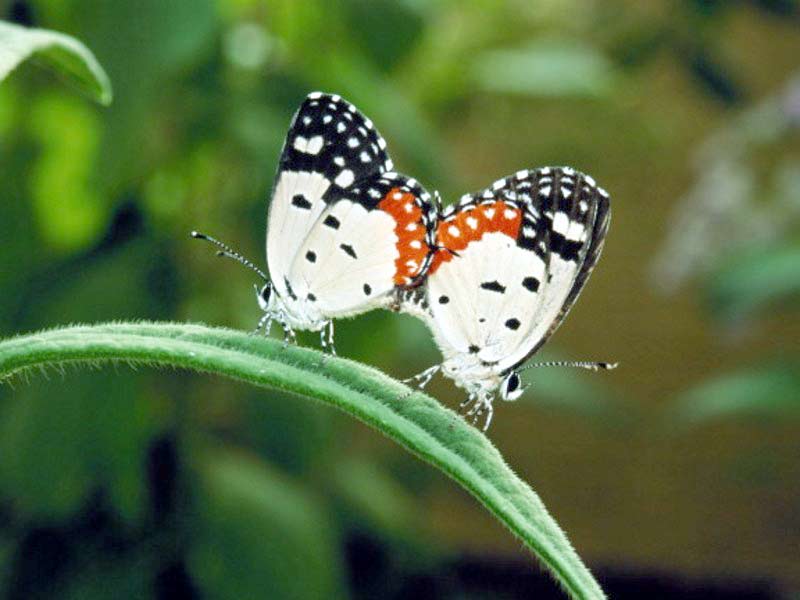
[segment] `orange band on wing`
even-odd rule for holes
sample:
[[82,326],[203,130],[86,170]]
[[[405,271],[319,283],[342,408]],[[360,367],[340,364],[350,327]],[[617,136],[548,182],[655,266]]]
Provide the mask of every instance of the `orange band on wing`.
[[495,232],[503,233],[516,240],[518,236],[521,222],[521,211],[517,208],[511,206],[502,201],[497,201],[490,204],[481,204],[471,209],[460,212],[453,218],[439,223],[437,230],[437,245],[441,248],[435,253],[428,274],[433,274],[440,265],[453,259],[455,254],[466,248],[469,243],[480,240],[484,234]]
[[402,191],[398,188],[392,188],[378,204],[378,208],[391,215],[396,222],[395,233],[398,239],[397,246],[399,255],[396,261],[396,270],[393,280],[396,285],[408,285],[419,275],[429,252],[429,247],[425,239],[426,235],[426,230],[422,220],[423,212],[417,202],[414,194]]

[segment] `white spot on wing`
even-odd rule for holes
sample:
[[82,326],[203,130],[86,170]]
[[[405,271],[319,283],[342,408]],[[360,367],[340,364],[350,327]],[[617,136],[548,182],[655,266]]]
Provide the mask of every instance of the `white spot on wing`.
[[560,234],[565,235],[568,230],[569,226],[569,220],[567,214],[563,212],[557,212],[554,219],[553,224],[553,230]]
[[565,236],[567,240],[574,241],[581,241],[584,237],[585,229],[581,223],[577,222],[573,222],[570,226]]
[[343,169],[339,174],[334,181],[338,186],[343,188],[347,187],[353,183],[354,179],[354,173],[348,169]]
[[315,136],[310,139],[297,135],[294,140],[293,145],[296,151],[314,155],[318,154],[324,145],[324,140],[322,136]]
[[308,145],[308,141],[305,137],[297,135],[293,142],[293,146],[297,151],[305,153]]

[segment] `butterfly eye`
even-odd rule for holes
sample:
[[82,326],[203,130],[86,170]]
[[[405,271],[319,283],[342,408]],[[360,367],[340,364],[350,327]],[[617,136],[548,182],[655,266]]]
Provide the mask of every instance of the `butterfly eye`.
[[500,390],[502,399],[508,401],[513,401],[520,397],[524,391],[521,385],[521,381],[519,376],[516,372],[512,372],[504,379],[501,385],[501,390]]
[[271,294],[271,284],[266,284],[261,288],[257,290],[257,299],[260,306],[262,310],[266,311],[268,307]]

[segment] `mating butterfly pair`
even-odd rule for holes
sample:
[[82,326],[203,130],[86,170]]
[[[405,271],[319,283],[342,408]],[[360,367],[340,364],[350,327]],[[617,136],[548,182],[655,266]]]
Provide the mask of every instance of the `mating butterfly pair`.
[[[292,120],[281,156],[269,211],[266,246],[269,275],[216,239],[195,232],[191,235],[210,241],[220,248],[219,255],[231,257],[256,271],[266,283],[255,291],[264,314],[256,328],[268,332],[274,319],[283,326],[285,342],[294,338],[294,329],[320,331],[321,345],[333,352],[333,320],[382,307],[411,313],[425,320],[444,356],[444,361],[412,378],[423,388],[439,369],[468,392],[466,415],[490,425],[493,399],[498,390],[502,399],[513,400],[522,394],[518,369],[553,333],[575,301],[599,257],[609,222],[609,196],[592,178],[567,167],[519,171],[476,194],[464,195],[458,204],[443,210],[416,180],[395,172],[384,141],[369,120],[339,96],[315,92],[308,96]],[[592,369],[613,368],[609,363],[579,362],[528,365],[564,364]]]

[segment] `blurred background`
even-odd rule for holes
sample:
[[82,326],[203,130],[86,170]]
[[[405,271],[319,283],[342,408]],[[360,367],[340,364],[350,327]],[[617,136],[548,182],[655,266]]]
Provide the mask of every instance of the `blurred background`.
[[[32,64],[24,65],[0,86],[0,334],[6,336],[61,324],[110,320],[172,319],[251,329],[259,317],[250,274],[187,237],[194,228],[219,236],[263,264],[267,198],[288,121],[305,94],[316,89],[342,94],[372,118],[386,138],[395,164],[449,201],[522,168],[567,164],[589,173],[612,194],[613,217],[606,250],[580,301],[543,354],[551,358],[620,361],[617,371],[595,374],[543,369],[525,373],[532,389],[514,405],[499,405],[489,435],[518,474],[535,488],[611,597],[799,598],[800,582],[800,3],[792,0],[540,0],[396,0],[169,0],[0,0],[0,19],[76,35],[94,51],[114,82],[115,103],[102,109]],[[0,588],[8,598],[208,597],[245,598],[558,598],[562,595],[516,540],[461,488],[360,423],[308,400],[199,375],[121,366],[53,373],[0,386]],[[425,327],[408,317],[376,312],[336,324],[338,352],[404,378],[440,360]],[[447,380],[436,379],[428,390],[451,408],[463,397]]]

